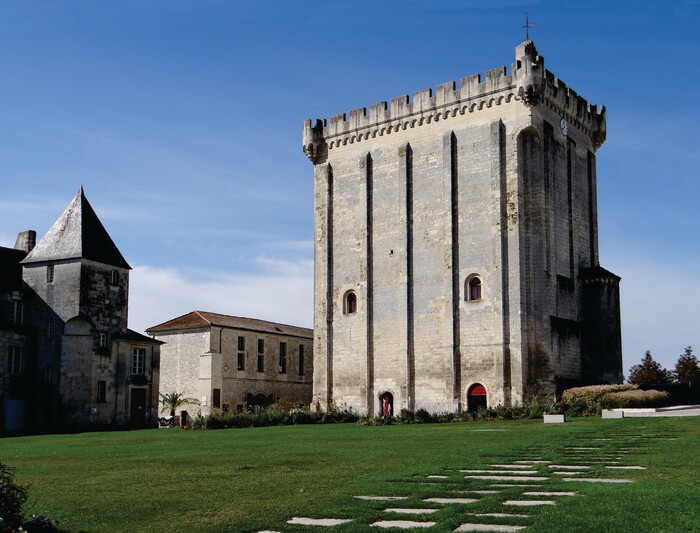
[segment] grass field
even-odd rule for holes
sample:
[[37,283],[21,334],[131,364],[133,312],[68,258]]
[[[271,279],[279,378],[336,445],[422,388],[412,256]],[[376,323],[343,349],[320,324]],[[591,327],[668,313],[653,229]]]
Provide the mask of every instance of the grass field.
[[[350,425],[312,425],[209,431],[186,431],[171,429],[8,438],[0,440],[0,461],[15,467],[18,481],[32,483],[29,510],[59,520],[66,531],[106,532],[255,531],[266,529],[289,532],[331,531],[335,532],[382,531],[368,526],[379,519],[405,519],[438,522],[427,531],[452,531],[465,522],[528,525],[527,532],[700,531],[700,418],[603,420],[583,417],[560,425],[545,425],[540,421],[512,421],[370,427]],[[536,457],[566,465],[580,464],[584,458],[594,461],[619,457],[622,465],[644,465],[648,470],[609,470],[595,463],[585,477],[632,479],[632,484],[565,482],[544,465],[537,465],[539,472],[554,478],[540,483],[541,488],[491,487],[496,481],[465,479],[458,469],[481,469]],[[554,496],[557,505],[507,509],[503,501],[529,498],[521,495],[525,490],[576,491],[577,497]],[[290,525],[285,521],[294,516],[352,518],[354,522],[330,528]],[[440,507],[438,512],[428,515],[395,515],[382,510],[387,507]],[[478,497],[477,503],[441,505],[428,504],[421,499],[436,496]],[[352,495],[402,495],[410,498],[400,502],[362,501]],[[528,513],[529,518],[475,517],[472,513]],[[463,490],[502,490],[496,494],[469,494]],[[448,478],[426,478],[438,474]]]

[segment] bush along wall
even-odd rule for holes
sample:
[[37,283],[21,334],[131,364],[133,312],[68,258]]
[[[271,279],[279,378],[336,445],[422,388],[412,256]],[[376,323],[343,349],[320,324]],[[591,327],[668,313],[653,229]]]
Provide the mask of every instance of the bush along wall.
[[[592,394],[584,392],[579,395],[575,394],[568,395],[566,400],[556,401],[554,397],[547,397],[543,403],[535,400],[525,405],[507,406],[500,406],[484,409],[474,412],[446,413],[431,413],[423,409],[412,411],[404,409],[396,416],[371,417],[354,412],[352,406],[332,404],[326,412],[311,412],[301,406],[286,411],[275,405],[266,408],[238,413],[214,413],[208,416],[193,419],[189,429],[217,429],[309,424],[353,423],[364,426],[373,426],[397,424],[413,424],[531,419],[541,419],[544,414],[564,414],[568,417],[600,416],[601,410],[600,397],[606,392],[620,390],[618,385]],[[626,391],[631,386],[624,386]]]

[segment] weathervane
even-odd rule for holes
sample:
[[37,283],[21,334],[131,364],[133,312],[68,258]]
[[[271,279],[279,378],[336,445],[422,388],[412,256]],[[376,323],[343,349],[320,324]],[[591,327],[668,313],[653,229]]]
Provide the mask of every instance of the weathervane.
[[536,23],[533,23],[529,22],[529,15],[533,13],[530,12],[524,12],[525,18],[525,23],[523,27],[526,29],[526,39],[524,40],[528,41],[529,39],[529,29],[534,27]]

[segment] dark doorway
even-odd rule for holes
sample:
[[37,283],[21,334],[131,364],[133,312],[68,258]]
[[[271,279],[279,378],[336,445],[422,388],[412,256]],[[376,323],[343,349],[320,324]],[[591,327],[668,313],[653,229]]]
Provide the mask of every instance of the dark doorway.
[[486,409],[487,405],[487,401],[486,390],[484,386],[478,383],[471,386],[468,393],[467,398],[467,410],[470,412],[475,412],[481,409]]
[[259,393],[255,395],[248,393],[246,396],[246,404],[247,409],[252,410],[261,410],[274,403],[274,399],[273,395],[266,395],[262,393]]
[[131,390],[130,417],[130,428],[143,428],[145,425],[146,401],[146,389],[141,389],[135,388]]
[[393,395],[388,392],[384,392],[380,397],[380,416],[393,416]]

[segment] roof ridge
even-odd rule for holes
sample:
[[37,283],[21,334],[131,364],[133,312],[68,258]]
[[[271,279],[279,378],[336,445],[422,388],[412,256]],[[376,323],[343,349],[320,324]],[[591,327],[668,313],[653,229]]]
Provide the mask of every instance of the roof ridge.
[[[270,320],[257,318],[247,317],[242,316],[219,313],[207,311],[194,311],[197,313],[203,313],[212,315],[216,315],[224,317],[245,320],[253,320],[277,326],[285,326],[294,328],[307,329],[311,330],[314,328],[310,328],[281,322],[275,322]],[[201,317],[206,319],[207,318],[200,314]]]
[[190,313],[195,314],[197,315],[204,320],[210,324],[212,324],[211,320],[210,320],[202,313],[208,313],[197,310],[194,311]]

